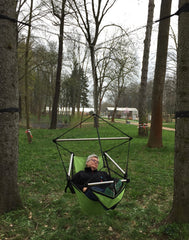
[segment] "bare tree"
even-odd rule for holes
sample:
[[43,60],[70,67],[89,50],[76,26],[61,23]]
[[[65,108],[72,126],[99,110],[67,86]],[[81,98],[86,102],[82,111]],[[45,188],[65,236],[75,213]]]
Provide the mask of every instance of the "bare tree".
[[146,96],[147,83],[148,73],[149,52],[150,51],[151,35],[153,22],[154,4],[154,0],[149,0],[148,11],[148,17],[146,30],[146,34],[144,42],[144,46],[143,59],[142,67],[141,84],[139,94],[139,105],[138,103],[139,109],[139,131],[138,129],[139,136],[148,136],[148,128],[146,127],[147,121],[148,123],[147,115]]
[[172,75],[168,76],[167,75],[164,88],[163,103],[163,107],[164,117],[167,122],[170,122],[171,120],[171,114],[172,116],[175,112],[176,94],[176,76],[170,76]]
[[50,128],[52,129],[56,129],[57,121],[57,115],[59,100],[60,93],[61,79],[61,75],[63,56],[63,39],[64,29],[65,15],[66,15],[65,11],[66,1],[68,0],[62,0],[60,12],[57,10],[59,10],[56,6],[55,8],[54,2],[55,1],[51,0],[54,15],[59,19],[59,24],[60,22],[59,29],[59,40],[58,59],[57,65],[56,82],[54,95],[52,111],[52,114]]
[[37,115],[39,121],[40,121],[41,115],[41,114],[46,112],[46,106],[50,107],[52,104],[53,93],[52,89],[54,89],[55,81],[55,76],[57,65],[57,58],[56,45],[54,42],[50,42],[48,47],[44,45],[37,45],[33,48],[32,53],[32,57],[31,61],[33,64],[33,71],[30,73],[32,74],[34,79],[33,82],[32,89],[32,93],[30,99],[30,109],[32,114]]
[[167,63],[166,76],[164,89],[163,100],[163,112],[164,114],[163,119],[164,119],[169,122],[171,121],[175,112],[176,92],[176,78],[177,60],[177,56],[178,46],[177,35],[171,26],[170,31],[171,29],[170,36],[170,40],[168,52]]
[[98,92],[99,96],[97,97],[99,98],[98,103],[99,109],[98,107],[99,115],[101,111],[101,107],[103,99],[107,91],[110,90],[110,85],[113,80],[113,79],[111,76],[112,69],[111,68],[111,46],[104,47],[102,51],[97,58],[99,58],[99,60],[97,60],[97,68],[99,81]]
[[96,66],[97,64],[95,56],[95,47],[100,34],[103,30],[105,26],[102,26],[102,21],[105,16],[109,10],[114,4],[117,0],[96,0],[98,1],[90,0],[91,1],[83,0],[79,1],[75,0],[70,0],[70,6],[74,11],[77,22],[80,28],[83,33],[88,44],[91,60],[91,64],[93,80],[93,86],[94,110],[97,115],[98,113],[98,81],[97,70]]
[[119,40],[111,50],[111,59],[112,63],[111,68],[111,77],[113,80],[110,85],[111,85],[112,89],[112,94],[114,97],[114,110],[113,112],[111,121],[114,122],[114,120],[117,108],[119,104],[120,98],[124,91],[127,85],[132,82],[134,77],[136,74],[137,62],[135,52],[135,50],[132,45],[132,41],[124,36],[123,36],[119,38]]
[[[98,88],[99,108],[99,113],[101,110],[101,106],[104,96],[111,92],[111,94],[114,98],[113,102],[115,106],[119,106],[119,100],[125,88],[125,85],[129,83],[131,76],[135,75],[136,71],[137,64],[135,50],[135,45],[128,35],[126,31],[125,31],[119,26],[115,26],[117,30],[113,34],[108,41],[104,41],[103,43],[98,45],[98,52],[96,55],[96,59],[98,59],[97,64],[98,78],[99,84]],[[116,113],[116,108],[115,111]]]
[[[174,175],[174,189],[173,204],[172,209],[168,218],[169,222],[185,223],[189,223],[189,183],[188,179],[189,161],[189,150],[188,146],[189,140],[189,113],[188,109],[189,103],[189,83],[188,79],[189,73],[189,40],[189,28],[186,27],[189,21],[189,13],[182,11],[179,16],[178,47],[177,70],[177,79],[176,102],[176,123],[175,146],[175,152]],[[189,6],[189,0],[179,0],[179,8],[183,7],[188,11],[186,6]]]
[[26,131],[28,139],[28,142],[31,143],[32,141],[32,139],[30,129],[30,123],[29,100],[28,83],[28,72],[29,54],[30,45],[31,29],[32,16],[33,10],[33,0],[31,0],[30,10],[29,17],[28,33],[27,36],[25,48],[25,61],[24,65],[25,69],[24,75],[25,91],[25,105],[26,121],[26,125],[27,131]]
[[[169,34],[170,18],[166,18],[168,19],[161,20],[159,24],[158,43],[157,49],[156,62],[154,80],[152,96],[152,114],[151,125],[150,134],[148,142],[148,147],[162,147],[162,105],[163,93],[165,78],[166,69],[167,55],[168,44]],[[161,5],[160,19],[163,19],[162,18],[170,15],[171,7],[172,0],[162,0]]]
[[16,52],[17,40],[16,11],[16,1],[6,0],[1,0],[0,8],[1,16],[5,16],[6,18],[0,20],[0,50],[1,48],[0,61],[1,70],[0,73],[0,131],[1,135],[0,140],[0,154],[1,152],[0,161],[0,214],[15,209],[22,206],[17,183],[18,148],[18,116],[19,118],[18,109],[18,90],[17,67],[17,56]]
[[[31,75],[35,72],[31,70],[35,69],[33,67],[31,52],[32,54],[32,46],[35,40],[33,35],[32,37],[32,27],[34,27],[34,22],[42,18],[42,14],[39,14],[40,3],[35,5],[35,1],[28,1],[29,3],[26,2],[26,0],[17,0],[17,10],[16,14],[19,19],[17,26],[18,37],[17,41],[18,47],[18,51],[19,73],[19,99],[20,117],[21,120],[22,116],[22,104],[25,109],[26,125],[27,129],[31,128],[30,127],[30,116],[31,96],[32,92],[31,90],[33,86],[33,75]],[[28,141],[31,142],[32,140],[29,130],[27,131]]]

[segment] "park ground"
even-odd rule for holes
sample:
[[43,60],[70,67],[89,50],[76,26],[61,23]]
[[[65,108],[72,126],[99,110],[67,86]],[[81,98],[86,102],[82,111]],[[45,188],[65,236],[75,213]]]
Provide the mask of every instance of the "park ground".
[[[26,134],[24,128],[20,128],[19,139],[19,152],[18,183],[23,204],[23,208],[5,214],[0,217],[0,240],[24,240],[28,239],[33,240],[73,240],[77,239],[84,240],[88,239],[93,240],[101,239],[110,240],[168,240],[189,240],[189,224],[166,224],[164,221],[168,215],[171,209],[173,196],[174,146],[174,131],[169,131],[163,130],[163,147],[159,149],[150,149],[146,147],[147,139],[138,137],[138,133],[137,126],[130,124],[115,123],[115,125],[133,137],[130,148],[129,163],[129,169],[128,174],[131,182],[127,185],[126,191],[122,200],[115,210],[105,211],[101,216],[91,216],[81,210],[75,194],[65,193],[66,180],[60,159],[55,145],[52,140],[61,134],[66,129],[59,129],[53,130],[32,128],[33,139],[31,144],[28,144]],[[76,145],[73,149],[86,155],[92,149],[90,143],[86,143],[84,149]],[[88,127],[77,130],[77,137],[81,137],[90,134],[92,128]],[[118,156],[122,152],[117,152]]]

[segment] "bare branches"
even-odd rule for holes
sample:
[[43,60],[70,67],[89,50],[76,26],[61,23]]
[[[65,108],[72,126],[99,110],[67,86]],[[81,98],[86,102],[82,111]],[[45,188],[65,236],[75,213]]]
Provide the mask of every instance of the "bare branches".
[[[98,0],[97,4],[95,4],[97,1],[91,0],[91,2],[86,1],[88,0],[83,0],[79,2],[75,0],[70,0],[70,6],[73,10],[78,24],[85,37],[90,45],[95,46],[97,42],[98,37],[104,28],[104,26],[103,25],[101,29],[100,26],[104,17],[108,11],[114,4],[117,1],[115,0],[112,2],[109,0],[101,1],[103,0]],[[104,4],[101,3],[105,2],[104,3]]]

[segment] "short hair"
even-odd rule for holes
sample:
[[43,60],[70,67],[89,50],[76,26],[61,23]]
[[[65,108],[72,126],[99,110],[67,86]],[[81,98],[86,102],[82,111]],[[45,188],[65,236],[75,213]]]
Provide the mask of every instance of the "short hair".
[[91,158],[94,157],[98,159],[98,156],[96,154],[92,154],[88,156],[86,162],[87,164],[88,160],[89,162]]

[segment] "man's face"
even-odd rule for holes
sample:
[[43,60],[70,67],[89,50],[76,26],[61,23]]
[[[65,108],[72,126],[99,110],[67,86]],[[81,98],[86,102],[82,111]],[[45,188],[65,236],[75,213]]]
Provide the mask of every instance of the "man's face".
[[86,163],[86,166],[91,168],[92,171],[97,170],[99,162],[98,158],[94,157],[89,158],[91,159]]

